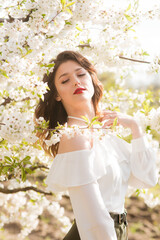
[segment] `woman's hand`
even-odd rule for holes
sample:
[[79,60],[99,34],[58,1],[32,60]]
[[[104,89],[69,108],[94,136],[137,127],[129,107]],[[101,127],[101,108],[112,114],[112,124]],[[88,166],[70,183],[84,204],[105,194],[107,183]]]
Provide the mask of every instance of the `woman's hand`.
[[133,138],[137,138],[142,136],[141,130],[136,121],[133,117],[126,114],[121,113],[114,111],[108,110],[106,110],[102,112],[102,119],[103,127],[101,128],[104,128],[112,126],[115,119],[116,117],[117,119],[117,125],[122,125],[123,127],[127,127],[131,129]]

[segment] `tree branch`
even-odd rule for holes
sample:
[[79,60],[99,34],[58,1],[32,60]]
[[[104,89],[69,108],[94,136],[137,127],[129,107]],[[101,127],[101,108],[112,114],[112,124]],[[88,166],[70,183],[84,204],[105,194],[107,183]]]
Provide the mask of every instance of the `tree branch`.
[[[1,103],[0,106],[5,106],[11,102],[13,101],[16,102],[22,102],[27,100],[31,100],[29,99],[31,98],[27,97],[21,100],[17,101],[15,99],[11,99],[9,96],[8,98],[4,98],[4,102]],[[35,99],[37,98],[33,98],[31,99]]]
[[54,22],[54,19],[63,11],[61,10],[57,12],[57,14],[53,17],[54,18],[50,20],[49,22],[50,24],[53,20]]
[[[121,56],[120,54],[119,57],[119,58],[125,60],[136,62],[149,64],[152,62],[141,60],[135,59]],[[81,48],[87,47],[90,48],[92,47],[88,44],[81,44],[77,46]],[[160,65],[160,61],[158,64]]]
[[77,46],[82,48],[86,47],[90,48],[92,47],[88,44],[81,44]]
[[[28,22],[29,20],[29,18],[33,11],[38,10],[36,9],[31,9],[31,10],[27,16],[23,18],[13,18],[12,16],[8,15],[10,17],[6,19],[4,18],[0,18],[0,23],[2,23],[6,21],[10,23],[15,22],[13,21],[18,20],[24,22]],[[63,11],[58,11],[56,15],[55,14],[54,18],[49,21],[49,23],[53,21],[54,21],[54,20],[59,14],[60,13]]]
[[9,18],[5,19],[6,18],[0,18],[0,23],[2,23],[6,21],[10,23],[15,22],[13,21],[18,20],[24,22],[28,22],[29,20],[29,18],[33,11],[37,9],[31,9],[31,10],[27,16],[23,18],[14,18],[9,15],[8,14]]
[[29,187],[19,188],[12,189],[4,188],[0,188],[0,192],[6,194],[11,194],[23,191],[27,191],[32,190],[36,192],[41,193],[45,195],[53,195],[53,193],[51,192],[46,192],[42,190],[32,186],[27,186]]
[[44,169],[48,169],[50,168],[44,165],[38,165],[36,166],[32,166],[29,168],[33,171],[37,169],[46,168]]
[[151,62],[140,60],[130,58],[124,57],[120,55],[119,58],[122,59],[131,61],[136,62],[143,63],[150,64]]
[[5,106],[12,101],[13,101],[9,96],[8,98],[4,98],[4,102],[0,104],[1,107],[2,105]]

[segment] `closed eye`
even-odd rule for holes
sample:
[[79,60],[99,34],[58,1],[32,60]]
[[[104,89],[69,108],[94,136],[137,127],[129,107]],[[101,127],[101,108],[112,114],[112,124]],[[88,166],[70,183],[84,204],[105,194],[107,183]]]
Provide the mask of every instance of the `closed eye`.
[[[78,74],[78,77],[81,77],[87,74],[84,73],[82,74]],[[64,81],[61,83],[64,84],[70,80],[68,79]]]
[[86,75],[84,72],[83,74],[79,74],[78,76],[80,77]]
[[62,84],[66,83],[69,79],[68,79],[64,81],[63,80]]

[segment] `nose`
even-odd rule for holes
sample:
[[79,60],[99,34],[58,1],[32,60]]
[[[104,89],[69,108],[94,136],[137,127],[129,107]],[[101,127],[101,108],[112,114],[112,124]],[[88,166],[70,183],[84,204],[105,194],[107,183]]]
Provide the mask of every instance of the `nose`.
[[77,76],[74,76],[73,80],[74,78],[74,81],[73,82],[75,86],[80,84],[80,81]]

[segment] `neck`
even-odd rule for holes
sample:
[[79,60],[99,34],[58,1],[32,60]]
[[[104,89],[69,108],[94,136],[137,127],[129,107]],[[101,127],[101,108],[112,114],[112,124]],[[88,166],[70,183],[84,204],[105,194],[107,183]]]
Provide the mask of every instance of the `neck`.
[[95,116],[95,113],[93,105],[89,105],[89,106],[85,104],[85,107],[83,104],[83,108],[79,106],[79,109],[74,109],[76,108],[69,109],[72,111],[67,111],[68,115],[68,116],[72,116],[77,118],[81,118],[82,120],[82,116],[84,116],[90,120]]
[[87,122],[82,118],[72,116],[68,116],[68,118],[73,119],[80,120],[78,121]]

